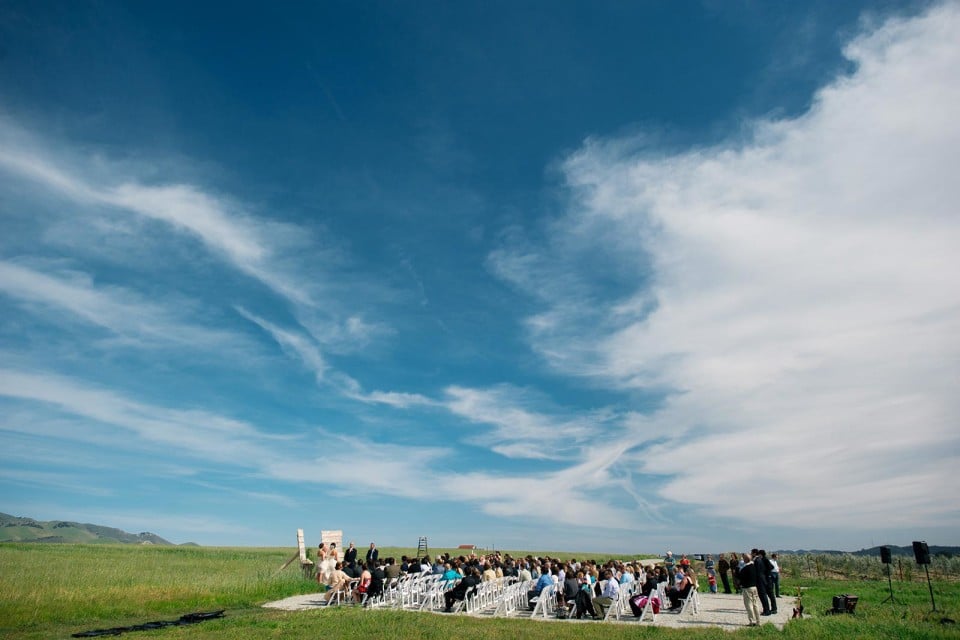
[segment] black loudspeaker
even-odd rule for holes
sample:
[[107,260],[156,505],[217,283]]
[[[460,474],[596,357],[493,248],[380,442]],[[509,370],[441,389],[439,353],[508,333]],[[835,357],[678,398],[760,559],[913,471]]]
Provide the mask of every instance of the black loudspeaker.
[[930,557],[928,545],[925,541],[914,541],[912,543],[917,565],[930,565]]
[[882,546],[880,549],[880,554],[881,560],[883,564],[891,564],[892,561],[890,548],[886,546]]

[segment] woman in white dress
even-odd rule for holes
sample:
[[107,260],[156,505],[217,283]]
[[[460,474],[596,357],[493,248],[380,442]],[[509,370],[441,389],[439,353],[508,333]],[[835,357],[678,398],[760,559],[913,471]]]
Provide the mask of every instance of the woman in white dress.
[[317,556],[317,579],[320,584],[329,584],[329,579],[336,561],[331,562],[329,551],[326,544],[322,542],[318,547]]

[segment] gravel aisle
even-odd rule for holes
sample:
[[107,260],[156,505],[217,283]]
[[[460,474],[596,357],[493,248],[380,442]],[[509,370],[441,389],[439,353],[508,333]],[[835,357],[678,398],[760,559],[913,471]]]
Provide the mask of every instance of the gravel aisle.
[[[638,624],[685,628],[696,628],[702,626],[713,626],[732,630],[747,626],[747,617],[741,596],[736,594],[732,595],[703,593],[700,598],[701,606],[698,616],[688,612],[683,615],[667,612],[657,615],[655,622],[645,621],[641,623],[631,615],[621,619],[620,624]],[[325,609],[321,602],[322,594],[317,593],[290,597],[283,600],[267,603],[263,607],[290,610]],[[781,629],[792,615],[792,599],[781,597],[778,601],[778,613],[761,619],[763,624],[772,624]],[[567,622],[559,619],[555,622]]]

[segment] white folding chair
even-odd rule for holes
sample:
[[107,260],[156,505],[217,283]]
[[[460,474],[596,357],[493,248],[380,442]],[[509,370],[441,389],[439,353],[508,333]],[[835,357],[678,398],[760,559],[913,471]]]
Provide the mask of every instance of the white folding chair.
[[699,614],[700,606],[699,592],[698,585],[693,583],[687,597],[682,600],[682,605],[679,614],[682,615],[689,609],[694,617]]
[[555,613],[556,605],[556,598],[555,593],[556,589],[556,585],[549,585],[544,587],[536,598],[536,603],[531,617],[538,617],[548,618]]
[[658,602],[658,608],[663,607],[663,602],[660,598],[657,592],[651,591],[651,592],[645,604],[639,617],[639,621],[643,622],[649,614],[651,622],[656,622],[656,612],[654,606],[654,599]]
[[603,619],[604,621],[619,620],[628,596],[628,590],[622,586],[618,592],[618,597],[612,601],[609,607],[606,611]]

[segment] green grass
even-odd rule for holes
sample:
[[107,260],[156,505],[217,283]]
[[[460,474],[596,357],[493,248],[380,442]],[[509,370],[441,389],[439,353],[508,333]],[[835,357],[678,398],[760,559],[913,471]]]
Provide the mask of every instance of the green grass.
[[[292,555],[293,549],[273,549],[99,545],[44,545],[17,543],[0,545],[0,637],[13,639],[66,638],[74,632],[176,618],[191,611],[227,609],[227,617],[197,625],[129,634],[122,637],[211,639],[226,640],[255,637],[300,639],[326,637],[365,640],[372,637],[413,639],[564,640],[602,633],[605,640],[652,637],[673,638],[775,637],[812,639],[855,638],[960,638],[956,625],[947,628],[938,622],[945,615],[957,620],[960,582],[939,581],[934,585],[939,613],[932,616],[926,582],[894,582],[895,595],[904,605],[881,604],[888,594],[886,580],[846,581],[793,578],[784,581],[783,593],[792,593],[798,585],[804,586],[804,602],[810,618],[788,624],[781,633],[770,626],[731,633],[716,629],[677,630],[634,625],[605,625],[603,630],[572,624],[503,619],[479,619],[395,611],[370,611],[347,607],[330,610],[284,612],[260,608],[263,603],[295,594],[316,592],[315,582],[303,579],[295,564],[280,572],[276,571]],[[834,594],[851,592],[860,596],[856,616],[823,616]],[[398,557],[415,549],[387,549],[380,552]],[[588,557],[592,554],[556,553],[563,557]],[[791,607],[791,599],[784,599],[780,606]]]

